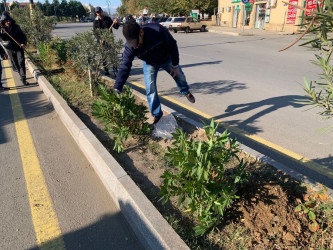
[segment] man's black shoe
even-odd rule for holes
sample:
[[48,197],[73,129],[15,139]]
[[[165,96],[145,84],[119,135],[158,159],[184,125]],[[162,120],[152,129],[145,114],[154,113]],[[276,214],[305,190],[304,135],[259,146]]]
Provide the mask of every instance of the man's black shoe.
[[158,117],[154,117],[154,121],[153,124],[157,124],[161,118],[162,116]]
[[195,103],[195,97],[189,92],[185,95],[189,102],[194,103]]
[[1,92],[2,91],[9,90],[11,88],[5,87],[0,87]]
[[23,84],[26,86],[30,85],[29,84],[26,80],[22,80]]

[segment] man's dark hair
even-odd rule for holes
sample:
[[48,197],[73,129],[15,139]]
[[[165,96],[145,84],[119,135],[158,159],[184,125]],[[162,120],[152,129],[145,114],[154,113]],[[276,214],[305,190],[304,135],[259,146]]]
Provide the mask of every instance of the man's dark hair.
[[140,27],[136,22],[134,19],[128,19],[130,20],[126,21],[123,27],[123,34],[125,38],[128,45],[132,47],[136,47],[137,46],[139,41]]

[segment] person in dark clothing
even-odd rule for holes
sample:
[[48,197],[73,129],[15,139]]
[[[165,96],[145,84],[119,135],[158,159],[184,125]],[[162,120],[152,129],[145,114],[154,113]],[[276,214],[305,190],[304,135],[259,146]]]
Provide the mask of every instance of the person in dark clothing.
[[[119,29],[119,23],[117,18],[116,17],[113,21],[110,17],[104,15],[104,13],[101,7],[96,7],[95,9],[96,17],[93,23],[93,28],[94,32],[96,29],[108,29],[112,33],[112,28]],[[109,75],[109,72],[107,67],[106,62],[103,62],[104,69],[105,71],[105,75]],[[96,38],[99,43],[103,43],[103,41],[98,38],[100,37],[96,37]]]
[[195,103],[195,98],[189,91],[189,87],[184,74],[179,64],[179,55],[177,43],[167,29],[157,23],[146,24],[140,27],[133,18],[126,22],[123,27],[123,34],[126,39],[126,42],[121,63],[115,83],[114,88],[117,93],[120,93],[130,73],[133,59],[136,56],[143,61],[143,67],[144,79],[146,87],[146,94],[148,103],[151,113],[154,118],[154,125],[158,122],[163,115],[156,86],[156,80],[159,69],[163,69],[169,73],[174,79],[180,91],[181,95],[186,96],[191,103]]
[[[2,65],[0,62],[0,91],[7,90],[9,90],[9,88],[5,87],[3,87],[2,83],[1,79],[2,81]],[[8,59],[8,55],[7,54],[1,45],[0,46],[0,57],[3,59]]]
[[[24,49],[26,48],[27,40],[25,33],[21,30],[20,26],[16,24],[15,20],[6,12],[2,14],[0,21],[1,23],[1,31],[0,36],[3,41],[4,46],[7,50],[9,56],[13,65],[14,70],[16,69],[19,73],[21,79],[24,85],[28,85],[28,82],[26,80],[26,71],[25,62]],[[16,41],[12,40],[15,39]]]

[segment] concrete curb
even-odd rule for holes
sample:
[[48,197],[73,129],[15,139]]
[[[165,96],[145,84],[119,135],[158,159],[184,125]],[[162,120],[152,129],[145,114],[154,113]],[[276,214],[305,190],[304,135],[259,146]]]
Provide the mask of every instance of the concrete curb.
[[80,119],[76,115],[67,104],[65,101],[29,59],[26,59],[27,68],[31,73],[49,100],[53,105],[61,120],[91,164],[114,201],[118,206],[140,241],[146,249],[190,249],[167,222],[124,170]]

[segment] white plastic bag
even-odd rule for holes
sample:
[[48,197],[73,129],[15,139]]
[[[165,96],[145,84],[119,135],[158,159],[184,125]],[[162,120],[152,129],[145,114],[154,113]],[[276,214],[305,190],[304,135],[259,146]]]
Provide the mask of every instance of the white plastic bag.
[[176,132],[176,128],[178,128],[178,125],[176,120],[172,114],[168,114],[170,115],[162,116],[161,118],[158,122],[158,123],[154,125],[153,136],[168,139],[172,139],[172,133],[174,133]]

